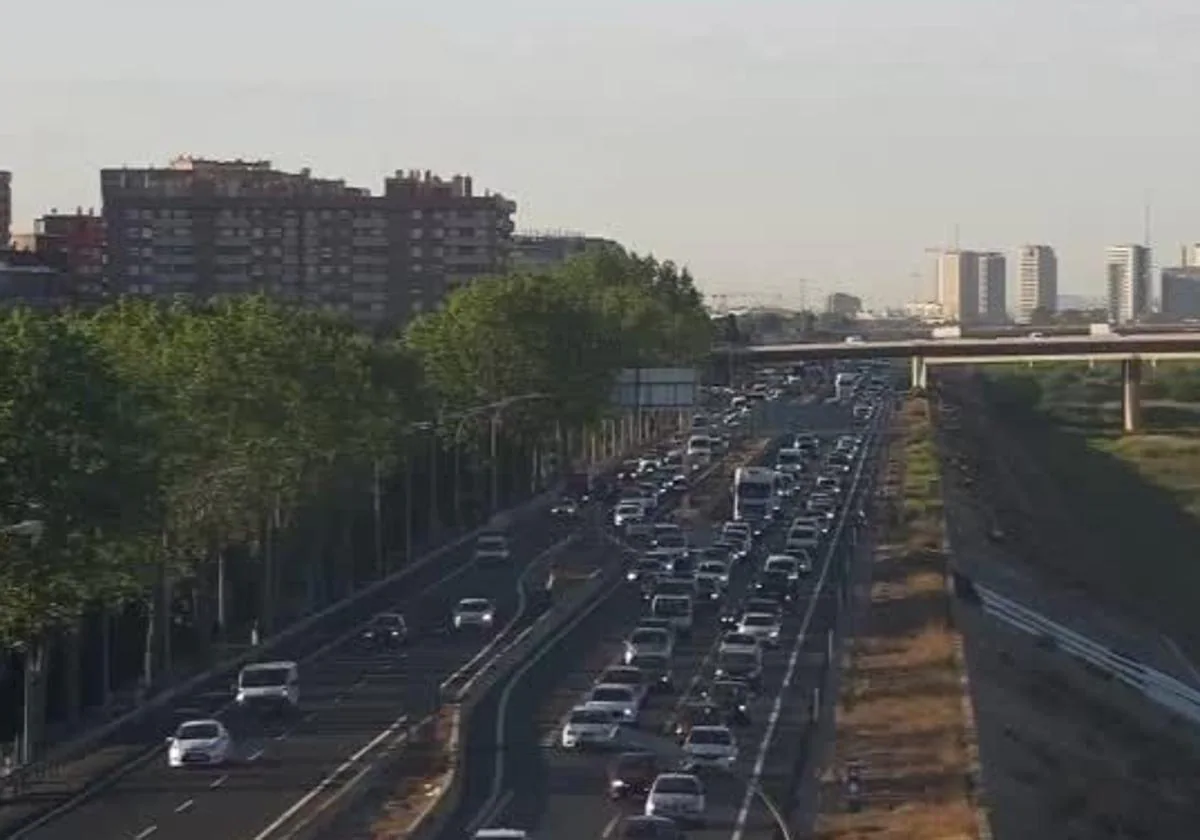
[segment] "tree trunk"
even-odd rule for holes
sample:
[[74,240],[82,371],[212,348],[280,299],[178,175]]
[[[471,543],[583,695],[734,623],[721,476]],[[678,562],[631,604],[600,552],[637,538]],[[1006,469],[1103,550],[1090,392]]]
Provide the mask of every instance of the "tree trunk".
[[43,637],[38,637],[27,644],[23,663],[24,673],[22,746],[21,758],[24,763],[32,762],[39,755],[44,738],[46,689],[47,644]]
[[65,647],[64,666],[66,700],[65,705],[66,720],[72,726],[78,723],[82,709],[82,661],[81,650],[82,618],[78,618],[64,635],[63,642]]

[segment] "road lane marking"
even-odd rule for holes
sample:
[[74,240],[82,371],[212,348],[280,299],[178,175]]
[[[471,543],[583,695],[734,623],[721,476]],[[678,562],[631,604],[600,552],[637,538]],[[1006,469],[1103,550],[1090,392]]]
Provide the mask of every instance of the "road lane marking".
[[408,714],[403,714],[390,725],[336,768],[317,785],[310,790],[268,826],[255,836],[253,840],[266,840],[317,797],[334,784],[337,779],[385,740],[395,734],[408,721]]
[[260,748],[248,756],[248,761],[252,762],[257,760],[264,754],[264,749]]
[[183,813],[191,809],[194,805],[194,799],[187,799],[174,809],[175,813]]
[[223,775],[211,782],[209,786],[214,789],[220,787],[228,779],[228,775]]
[[603,829],[601,836],[602,840],[607,840],[612,834],[623,815],[621,811],[617,811],[608,822]]
[[154,834],[158,829],[157,825],[151,825],[137,834],[135,836],[134,840],[144,840]]

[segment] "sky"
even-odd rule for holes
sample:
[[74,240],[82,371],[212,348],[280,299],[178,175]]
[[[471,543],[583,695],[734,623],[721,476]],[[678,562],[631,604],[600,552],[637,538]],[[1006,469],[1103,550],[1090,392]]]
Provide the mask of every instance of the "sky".
[[934,261],[925,249],[959,244],[1009,252],[1009,298],[1014,298],[1014,249],[1024,242],[1048,242],[1059,252],[1061,292],[1101,295],[1104,246],[1143,239],[1144,209],[1149,203],[1156,264],[1174,264],[1180,243],[1200,240],[1200,2],[1185,0],[446,0],[418,4],[405,0],[205,0],[60,0],[5,9],[0,57],[0,168],[13,170],[17,231],[49,208],[98,207],[100,167],[165,163],[177,154],[265,159],[379,190],[387,173],[412,168],[473,175],[477,189],[494,189],[516,199],[518,229],[569,229],[612,237],[631,247],[689,265],[707,293],[729,295],[728,303],[803,303],[837,290],[860,294],[875,307],[931,295]]

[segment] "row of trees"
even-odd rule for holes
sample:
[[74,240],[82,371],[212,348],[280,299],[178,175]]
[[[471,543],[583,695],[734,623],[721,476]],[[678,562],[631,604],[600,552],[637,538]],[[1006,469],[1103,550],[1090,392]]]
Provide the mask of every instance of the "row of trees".
[[[0,324],[0,637],[27,686],[61,699],[49,712],[69,716],[104,694],[113,680],[139,673],[151,684],[182,656],[205,662],[228,639],[269,633],[395,568],[444,526],[467,527],[496,504],[534,491],[542,472],[532,454],[554,452],[560,464],[578,450],[581,432],[604,422],[615,376],[623,366],[693,364],[708,350],[713,330],[691,276],[671,263],[607,249],[586,254],[553,271],[485,279],[453,294],[442,309],[419,318],[401,335],[371,339],[342,322],[254,297],[227,300],[202,308],[127,300],[90,314],[7,313]],[[6,721],[12,732],[19,686],[9,678]],[[500,414],[471,410],[522,395]]]

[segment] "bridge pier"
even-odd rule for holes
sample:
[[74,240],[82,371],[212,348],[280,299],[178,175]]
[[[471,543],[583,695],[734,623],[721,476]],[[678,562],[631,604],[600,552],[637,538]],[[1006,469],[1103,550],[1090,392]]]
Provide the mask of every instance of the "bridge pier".
[[1141,383],[1142,373],[1142,367],[1140,358],[1130,358],[1122,361],[1122,401],[1123,431],[1127,434],[1135,434],[1140,432],[1142,427]]
[[927,389],[928,382],[927,375],[927,365],[924,357],[917,355],[913,355],[910,360],[911,365],[910,382],[911,389],[918,391],[923,391]]

